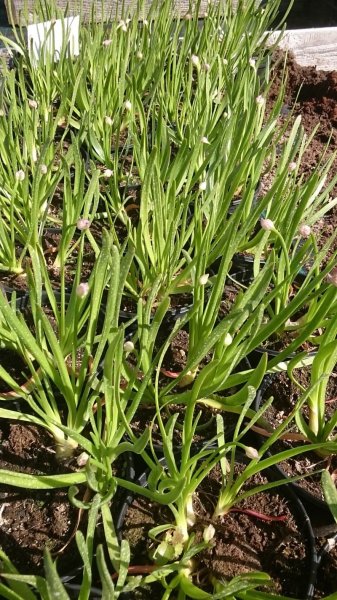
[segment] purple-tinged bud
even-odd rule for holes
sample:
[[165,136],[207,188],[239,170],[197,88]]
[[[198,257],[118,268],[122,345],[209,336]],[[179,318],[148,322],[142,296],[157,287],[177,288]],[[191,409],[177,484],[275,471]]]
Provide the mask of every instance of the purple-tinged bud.
[[337,267],[334,267],[327,276],[327,281],[333,285],[337,287]]
[[15,174],[15,176],[16,180],[21,182],[22,181],[25,179],[25,172],[22,169],[18,170]]
[[309,225],[303,224],[299,227],[299,234],[304,238],[306,238],[310,236],[311,232],[311,228]]
[[84,231],[90,228],[91,223],[90,220],[83,218],[81,218],[77,220],[76,226],[78,230],[83,231]]
[[265,230],[266,231],[271,231],[275,229],[273,221],[269,219],[264,219],[263,217],[260,221],[261,228]]
[[76,295],[81,299],[87,296],[89,292],[89,284],[85,282],[83,282],[78,285],[76,289]]
[[297,163],[295,162],[290,162],[288,166],[288,171],[291,172],[295,171],[297,167]]

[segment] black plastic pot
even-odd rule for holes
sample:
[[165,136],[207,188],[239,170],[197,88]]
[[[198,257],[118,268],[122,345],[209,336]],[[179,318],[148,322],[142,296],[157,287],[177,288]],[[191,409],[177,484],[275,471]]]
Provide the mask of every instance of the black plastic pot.
[[[242,197],[238,197],[232,201],[228,209],[228,216],[232,215],[242,202]],[[252,208],[256,207],[258,203],[259,195],[261,191],[262,186],[260,181],[259,181],[255,189],[255,190],[252,202]]]
[[[300,497],[307,503],[316,507],[321,511],[330,513],[329,507],[325,500],[321,499],[307,490],[303,488],[296,482],[290,482],[289,485],[295,490],[296,494]],[[264,380],[262,385],[258,391],[254,403],[254,410],[258,411],[263,404],[263,395],[271,383],[273,376],[268,375]],[[275,478],[280,479],[280,478],[287,479],[287,476],[280,466],[274,465],[270,470],[275,473]],[[264,442],[266,438],[255,432],[255,440],[260,448]],[[268,451],[265,456],[272,456],[272,452]]]
[[[325,534],[324,537],[329,537],[319,553],[318,558],[317,583],[320,579],[320,569],[321,571],[325,561],[329,561],[329,557],[330,553],[337,545],[337,533],[335,532],[333,534]],[[330,565],[328,565],[325,570],[328,572],[329,578],[329,582],[332,583],[333,579],[330,567]],[[337,573],[336,576],[336,585],[333,590],[327,589],[325,593],[331,594],[336,593],[337,585]],[[322,573],[321,577],[324,577],[324,573]],[[335,522],[335,530],[337,526]],[[326,580],[325,582],[325,588],[326,586]],[[333,529],[333,526],[330,528]],[[327,531],[329,530],[327,527]]]
[[[301,501],[294,490],[287,484],[274,489],[291,501],[293,509],[292,513],[296,515],[299,525],[301,525],[301,531],[305,536],[307,541],[308,555],[308,561],[310,564],[307,575],[308,575],[306,589],[300,600],[313,600],[318,566],[319,562],[318,558],[314,533],[310,519]],[[123,537],[123,526],[127,511],[134,499],[134,495],[129,493],[116,519],[116,531],[120,541]],[[147,487],[147,483],[148,471],[144,471],[139,477],[136,482],[140,487]],[[131,594],[122,594],[123,600],[134,600]],[[273,479],[273,472],[267,469],[263,472],[271,479]],[[240,455],[239,462],[247,462],[247,457]],[[165,460],[161,458],[161,463],[165,466]]]

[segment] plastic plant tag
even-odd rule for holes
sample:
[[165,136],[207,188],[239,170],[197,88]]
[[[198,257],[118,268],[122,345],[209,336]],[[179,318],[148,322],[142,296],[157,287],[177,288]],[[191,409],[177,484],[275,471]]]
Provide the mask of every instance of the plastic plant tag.
[[66,57],[70,58],[79,55],[79,16],[75,16],[62,19],[33,24],[27,26],[27,40],[30,58],[33,65],[37,65],[41,60],[44,64],[48,60],[58,61],[65,44],[67,45]]

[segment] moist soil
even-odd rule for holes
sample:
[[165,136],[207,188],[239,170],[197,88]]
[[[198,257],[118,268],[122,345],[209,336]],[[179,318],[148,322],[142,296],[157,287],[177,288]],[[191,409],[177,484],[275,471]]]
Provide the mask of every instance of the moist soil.
[[[206,591],[210,591],[209,577],[212,575],[219,579],[228,580],[235,576],[257,570],[265,571],[272,577],[272,586],[269,591],[297,598],[304,597],[308,582],[308,574],[310,570],[310,560],[304,525],[299,519],[289,500],[279,492],[259,493],[239,503],[234,511],[214,521],[212,515],[215,507],[214,502],[220,488],[220,470],[214,469],[202,485],[194,501],[194,510],[197,516],[194,530],[196,543],[201,541],[204,528],[210,524],[214,524],[216,532],[212,547],[199,553],[193,580]],[[153,545],[148,536],[148,532],[152,527],[172,521],[172,516],[167,509],[141,497],[136,497],[128,508],[121,534],[129,540],[132,551],[132,564],[142,566],[151,564],[150,556]],[[265,478],[258,474],[251,479],[246,487],[251,488],[266,482]],[[139,598],[157,598],[156,594],[147,590],[145,596],[140,594]],[[259,517],[248,514],[251,510],[259,513]]]
[[[317,70],[314,66],[303,67],[297,64],[292,54],[288,53],[286,64],[286,68],[288,75],[286,85],[284,103],[282,111],[284,116],[280,118],[280,122],[285,123],[288,119],[291,126],[297,116],[301,115],[301,124],[309,138],[316,126],[318,129],[309,146],[304,153],[299,171],[299,176],[303,174],[304,180],[317,169],[317,164],[328,159],[337,150],[337,110],[336,106],[337,94],[337,71],[328,72]],[[334,207],[312,227],[317,239],[318,248],[322,248],[326,242],[330,241],[337,228],[337,208]],[[277,97],[281,83],[285,57],[285,53],[279,52],[275,56],[275,76],[267,104],[267,110],[271,108]],[[335,159],[328,174],[326,185],[330,182],[336,173],[337,159]],[[324,263],[337,248],[337,241],[334,240],[325,258]],[[337,184],[330,193],[330,199],[337,197]],[[326,147],[329,141],[329,148]]]
[[[337,458],[335,454],[328,457],[323,457],[313,452],[308,452],[282,462],[278,465],[287,476],[306,476],[296,484],[319,501],[324,499],[323,493],[320,481],[321,477],[320,472],[308,477],[308,473],[324,469],[328,469],[332,476],[337,480]],[[291,381],[286,373],[282,372],[272,378],[271,383],[263,391],[262,397],[265,401],[273,395],[274,400],[272,404],[265,412],[263,416],[269,423],[273,429],[280,425],[293,409],[301,395],[299,388]],[[326,395],[326,419],[331,418],[337,409],[337,371],[329,380]],[[306,390],[310,384],[310,373],[309,368],[294,370],[294,376]],[[305,442],[298,442],[283,440],[275,443],[270,450],[272,454],[292,448]],[[304,419],[308,420],[308,411],[305,405],[302,412]],[[291,433],[299,433],[295,424],[289,429]],[[261,442],[265,441],[266,437],[260,437]]]

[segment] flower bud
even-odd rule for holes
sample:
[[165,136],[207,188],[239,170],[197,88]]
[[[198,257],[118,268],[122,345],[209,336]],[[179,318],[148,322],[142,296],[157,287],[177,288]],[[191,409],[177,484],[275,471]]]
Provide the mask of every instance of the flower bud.
[[224,66],[228,65],[228,60],[225,58],[223,58],[222,63],[223,61],[223,65],[226,65]]
[[192,65],[196,67],[197,69],[200,65],[199,57],[196,55],[191,55],[191,61]]
[[265,104],[265,100],[263,96],[261,95],[260,95],[256,97],[256,102],[258,105],[259,106],[263,106]]
[[255,69],[256,65],[256,63],[255,59],[251,58],[249,60],[249,65],[253,68]]
[[215,534],[215,529],[213,525],[211,524],[208,525],[208,526],[204,528],[203,533],[203,538],[204,542],[208,543],[214,538]]
[[106,125],[111,126],[113,123],[113,121],[111,117],[107,115],[108,116],[105,116],[104,120]]
[[210,143],[207,137],[205,136],[203,136],[200,141],[202,142],[200,143],[206,144],[210,144]]
[[209,72],[211,68],[210,64],[208,63],[204,63],[202,68],[204,68],[202,69],[206,72]]
[[37,109],[38,108],[38,104],[36,100],[30,99],[29,98],[28,103],[29,107],[33,109]]
[[206,181],[202,181],[199,185],[199,191],[205,191],[207,186],[207,185]]
[[202,275],[199,280],[199,284],[202,286],[204,286],[207,282],[209,278],[209,274],[207,273],[206,273]]
[[309,225],[303,224],[299,227],[299,234],[304,238],[306,238],[310,236],[311,232],[311,228]]
[[76,226],[78,230],[83,231],[89,229],[91,224],[90,220],[83,218],[81,218],[77,220]]
[[131,111],[132,105],[131,101],[130,100],[126,100],[124,104],[124,107],[126,111]]
[[260,221],[261,228],[265,230],[266,231],[271,231],[275,229],[273,221],[269,219],[264,219],[263,217]]
[[89,457],[89,456],[86,452],[82,452],[77,458],[77,464],[79,467],[83,467],[87,464]]
[[134,347],[135,349],[133,342],[129,340],[125,342],[123,347],[124,351],[129,353],[134,351]]
[[334,267],[327,276],[327,281],[333,285],[337,287],[337,267]]
[[38,159],[37,152],[36,148],[33,145],[32,152],[32,160],[34,163],[37,162]]
[[120,28],[123,32],[127,32],[127,25],[125,21],[123,20],[121,20],[117,28],[117,29]]
[[226,346],[226,347],[231,345],[233,340],[233,339],[230,333],[228,333],[225,335],[224,342],[224,346]]
[[108,178],[112,177],[113,173],[114,172],[110,169],[105,169],[103,172],[104,177]]
[[247,446],[245,449],[245,453],[248,458],[253,459],[259,458],[259,453],[257,449],[256,448]]
[[88,295],[89,291],[89,284],[85,282],[83,282],[78,285],[76,289],[76,295],[81,299]]
[[104,43],[102,43],[104,47],[108,47],[112,42],[112,39],[107,39],[102,42]]
[[4,117],[5,115],[5,111],[2,109],[0,109],[0,117]]
[[40,170],[41,174],[45,175],[46,173],[47,175],[48,170],[47,165],[43,164],[40,165]]
[[295,171],[297,167],[297,163],[295,162],[290,162],[288,166],[288,171],[291,172]]
[[17,181],[23,181],[25,178],[25,172],[21,169],[19,170],[15,173],[15,177]]
[[144,59],[143,58],[143,54],[139,49],[136,54],[136,58],[140,60]]

